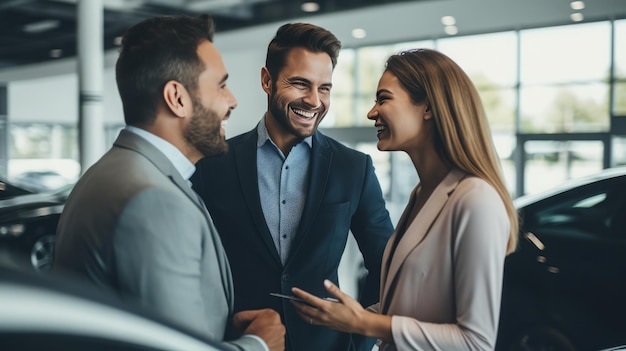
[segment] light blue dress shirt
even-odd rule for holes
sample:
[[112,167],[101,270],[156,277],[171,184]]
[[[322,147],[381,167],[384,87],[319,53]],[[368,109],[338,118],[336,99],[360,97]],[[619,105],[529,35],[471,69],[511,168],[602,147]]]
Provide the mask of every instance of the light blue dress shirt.
[[196,169],[195,165],[176,147],[169,142],[143,129],[132,126],[125,126],[126,130],[140,136],[161,151],[174,166],[176,170],[180,173],[183,178],[189,182],[189,178],[192,176]]
[[308,137],[294,146],[286,157],[270,138],[263,118],[257,126],[258,137],[257,146],[257,164],[259,195],[264,216],[282,263],[286,262],[290,248],[297,231],[305,203],[309,181],[308,177],[312,143],[312,137]]

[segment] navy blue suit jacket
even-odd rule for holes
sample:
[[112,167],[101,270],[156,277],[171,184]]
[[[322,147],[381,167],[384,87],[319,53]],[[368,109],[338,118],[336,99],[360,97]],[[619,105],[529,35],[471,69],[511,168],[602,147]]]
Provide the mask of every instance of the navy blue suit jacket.
[[306,191],[306,201],[301,220],[288,257],[283,267],[266,223],[260,202],[257,177],[257,133],[256,129],[228,140],[229,152],[225,156],[205,158],[197,164],[197,170],[192,179],[194,188],[203,198],[218,230],[232,268],[235,296],[235,311],[265,308],[272,308],[280,313],[287,330],[286,349],[293,351],[319,351],[370,350],[375,339],[355,337],[323,327],[309,325],[299,317],[289,302],[269,295],[270,291],[291,294],[291,288],[295,286],[319,296],[328,296],[322,283],[325,278],[338,283],[337,270],[347,241],[349,229],[353,233],[363,255],[368,274],[358,299],[365,306],[378,302],[382,254],[393,229],[370,156],[347,147],[319,132],[313,134],[309,187]]

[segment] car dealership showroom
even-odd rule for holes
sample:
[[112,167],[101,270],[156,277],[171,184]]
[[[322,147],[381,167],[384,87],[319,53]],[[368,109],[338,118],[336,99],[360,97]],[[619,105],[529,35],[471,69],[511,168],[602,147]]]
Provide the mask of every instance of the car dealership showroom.
[[[480,96],[506,187],[519,216],[519,241],[515,250],[505,257],[495,351],[593,351],[626,350],[626,215],[626,0],[230,0],[2,0],[0,8],[0,350],[232,350],[213,339],[92,286],[53,274],[58,223],[65,205],[85,171],[106,153],[125,126],[124,111],[117,87],[115,66],[125,31],[148,17],[209,14],[215,22],[214,42],[228,71],[228,87],[238,101],[224,128],[226,140],[255,129],[269,101],[261,81],[268,43],[284,23],[307,22],[330,30],[342,43],[332,75],[331,105],[319,126],[319,132],[371,157],[389,216],[395,228],[419,179],[411,158],[405,153],[379,151],[375,122],[368,114],[378,96],[377,86],[388,57],[404,50],[421,48],[437,50],[453,59],[470,78]],[[356,237],[350,234],[337,272],[341,289],[353,298],[360,295],[367,270]],[[461,350],[482,350],[469,342]]]

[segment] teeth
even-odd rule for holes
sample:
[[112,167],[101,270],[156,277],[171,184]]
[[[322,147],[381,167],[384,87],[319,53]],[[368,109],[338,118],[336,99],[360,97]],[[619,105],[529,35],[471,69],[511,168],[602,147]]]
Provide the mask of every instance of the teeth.
[[221,127],[224,127],[228,124],[227,120],[222,120],[221,123]]
[[380,125],[375,127],[377,128],[377,131],[382,131],[386,129],[386,126]]
[[292,109],[293,112],[297,114],[307,118],[311,118],[315,117],[316,113],[312,112],[308,112],[303,110],[300,110]]

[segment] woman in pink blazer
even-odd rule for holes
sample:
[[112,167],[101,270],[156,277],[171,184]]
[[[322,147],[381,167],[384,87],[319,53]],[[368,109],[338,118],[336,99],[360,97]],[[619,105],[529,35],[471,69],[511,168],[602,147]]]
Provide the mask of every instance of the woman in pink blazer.
[[309,323],[379,338],[379,350],[494,350],[499,317],[504,261],[506,254],[514,250],[517,242],[518,224],[517,214],[503,180],[499,163],[480,98],[470,79],[456,63],[443,54],[433,50],[419,49],[390,56],[378,86],[375,104],[366,117],[376,123],[379,150],[406,152],[410,157],[420,179],[385,250],[382,263],[380,302],[366,309],[329,281],[323,281],[326,288],[339,302],[324,300],[294,287],[293,292],[308,304],[293,302],[301,317]]

